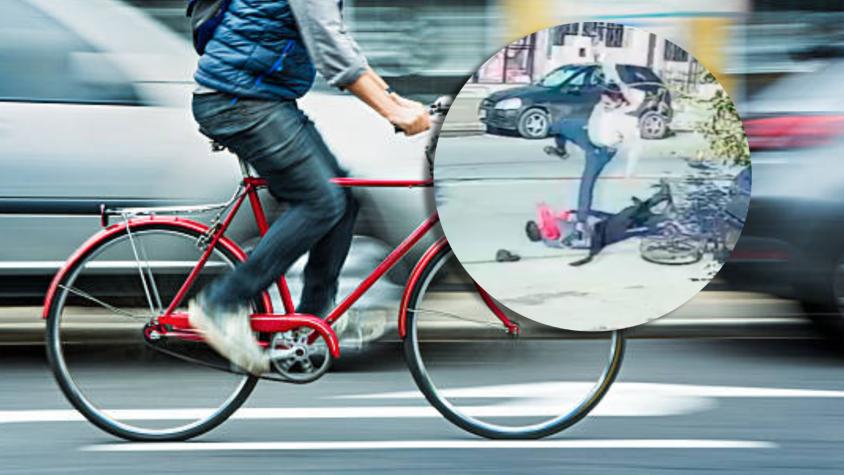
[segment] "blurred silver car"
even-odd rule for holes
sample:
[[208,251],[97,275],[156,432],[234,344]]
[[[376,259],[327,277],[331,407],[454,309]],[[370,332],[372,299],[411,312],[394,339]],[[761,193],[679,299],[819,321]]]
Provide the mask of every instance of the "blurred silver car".
[[[227,153],[211,154],[208,141],[199,134],[189,109],[196,55],[188,43],[136,9],[112,0],[4,0],[0,26],[0,227],[0,297],[41,297],[50,277],[77,246],[101,227],[96,213],[100,204],[140,206],[219,202],[231,196],[240,174],[235,158]],[[343,163],[356,176],[389,178],[419,178],[427,174],[424,150],[428,136],[408,138],[394,134],[391,126],[352,97],[325,90],[313,92],[301,101]],[[396,243],[434,207],[427,204],[425,190],[359,190],[363,205],[357,232],[376,237],[383,248]],[[257,239],[257,230],[242,212],[229,234],[246,247]],[[281,207],[271,199],[264,200],[273,216]]]

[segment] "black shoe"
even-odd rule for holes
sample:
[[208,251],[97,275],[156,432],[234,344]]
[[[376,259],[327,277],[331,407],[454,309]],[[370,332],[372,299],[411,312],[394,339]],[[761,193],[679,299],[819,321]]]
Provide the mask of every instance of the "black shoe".
[[565,149],[560,147],[552,146],[547,146],[542,150],[548,155],[557,157],[561,159],[566,159],[570,156]]
[[513,253],[505,249],[499,249],[496,254],[496,262],[515,262],[520,260],[522,258],[517,254]]

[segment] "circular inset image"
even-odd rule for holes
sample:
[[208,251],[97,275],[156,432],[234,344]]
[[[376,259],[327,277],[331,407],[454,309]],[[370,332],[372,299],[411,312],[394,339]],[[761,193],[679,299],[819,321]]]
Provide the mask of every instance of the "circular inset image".
[[740,118],[724,87],[697,60],[676,44],[640,29],[614,24],[574,23],[543,30],[512,43],[487,60],[456,97],[443,127],[450,132],[439,139],[434,165],[436,201],[445,235],[468,274],[499,302],[527,318],[558,328],[582,331],[614,330],[638,325],[663,316],[689,300],[714,277],[734,247],[744,223],[750,196],[750,153]]

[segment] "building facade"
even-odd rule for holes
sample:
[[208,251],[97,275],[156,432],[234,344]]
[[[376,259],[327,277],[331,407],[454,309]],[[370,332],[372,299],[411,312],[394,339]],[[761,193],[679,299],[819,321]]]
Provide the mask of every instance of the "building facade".
[[532,34],[520,39],[498,52],[485,62],[473,77],[473,82],[485,84],[531,84],[551,71],[565,64],[585,64],[605,61],[649,67],[666,82],[683,89],[694,88],[701,80],[702,70],[698,62],[679,46],[644,30],[606,22],[584,22],[562,25]]

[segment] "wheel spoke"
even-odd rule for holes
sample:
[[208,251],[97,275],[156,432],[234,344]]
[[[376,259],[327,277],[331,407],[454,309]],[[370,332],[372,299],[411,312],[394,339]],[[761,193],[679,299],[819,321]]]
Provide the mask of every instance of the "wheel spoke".
[[111,311],[116,314],[135,320],[141,320],[145,321],[150,319],[153,315],[137,315],[107,303],[93,296],[86,292],[71,286],[68,286],[60,284],[58,287],[67,291],[75,295],[97,304],[98,305]]

